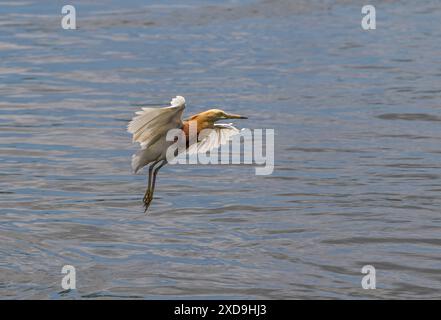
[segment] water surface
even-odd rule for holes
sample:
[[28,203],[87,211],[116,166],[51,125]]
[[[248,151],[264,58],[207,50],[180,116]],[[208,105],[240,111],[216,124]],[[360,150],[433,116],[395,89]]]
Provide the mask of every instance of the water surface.
[[[166,1],[76,1],[78,30],[63,30],[60,25],[62,5],[54,1],[0,1],[0,297],[8,299],[111,298],[255,298],[259,299],[342,298],[439,298],[441,286],[441,196],[441,27],[441,6],[439,1],[377,1],[377,30],[366,32],[360,28],[362,2],[352,1]],[[135,111],[143,105],[166,103],[177,94],[187,97],[187,115],[215,106],[250,117],[235,124],[245,128],[275,128],[275,172],[269,176],[255,176],[253,166],[166,166],[161,171],[150,215],[144,217],[141,201],[146,184],[146,175],[132,175],[129,156],[137,149],[124,129]],[[69,263],[77,268],[77,290],[63,293],[61,267]],[[369,263],[377,268],[377,290],[361,289],[361,267]]]

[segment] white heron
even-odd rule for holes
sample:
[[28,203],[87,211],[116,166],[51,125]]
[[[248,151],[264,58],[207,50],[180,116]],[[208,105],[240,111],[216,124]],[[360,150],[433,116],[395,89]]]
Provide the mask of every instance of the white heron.
[[[219,120],[228,119],[248,119],[240,115],[227,113],[219,109],[211,109],[192,116],[182,121],[182,115],[185,108],[185,99],[181,96],[177,96],[171,100],[171,106],[160,108],[144,108],[140,111],[136,112],[136,116],[132,119],[128,125],[128,132],[133,134],[133,142],[139,142],[142,149],[132,156],[132,167],[135,173],[145,166],[149,167],[148,178],[148,185],[143,200],[146,213],[153,198],[157,174],[160,169],[168,163],[167,158],[167,149],[175,142],[166,140],[167,132],[172,129],[181,129],[185,133],[186,143],[189,153],[198,152],[205,152],[217,148],[222,144],[226,143],[232,136],[238,134],[239,130],[230,124],[220,124],[214,123]],[[197,139],[190,139],[189,134],[189,128],[191,120],[197,127]],[[212,129],[217,134],[211,135],[199,136],[200,132],[205,129]]]

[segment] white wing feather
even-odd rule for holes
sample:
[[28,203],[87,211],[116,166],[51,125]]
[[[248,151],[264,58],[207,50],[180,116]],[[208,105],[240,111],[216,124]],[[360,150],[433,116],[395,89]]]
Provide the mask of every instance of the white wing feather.
[[231,124],[215,124],[214,129],[212,129],[210,133],[204,137],[198,142],[193,144],[188,148],[187,153],[189,155],[193,155],[197,153],[205,153],[208,151],[218,148],[222,145],[226,144],[230,141],[232,137],[240,133],[240,130],[235,127]]
[[169,130],[182,127],[182,114],[185,107],[185,99],[180,96],[173,98],[169,107],[157,108],[142,108],[142,111],[136,112],[136,115],[128,125],[127,129],[129,133],[133,134],[133,142],[139,142],[142,149],[132,156],[132,169],[136,172],[141,168],[151,162],[158,160],[163,154],[167,145],[166,136]]
[[137,116],[135,116],[129,124],[127,129],[129,133],[133,133],[133,142],[139,142],[144,149],[156,142],[162,135],[167,134],[168,130],[182,127],[182,114],[185,107],[185,98],[178,96],[171,100],[171,106],[162,108],[142,108],[142,111],[136,112]]

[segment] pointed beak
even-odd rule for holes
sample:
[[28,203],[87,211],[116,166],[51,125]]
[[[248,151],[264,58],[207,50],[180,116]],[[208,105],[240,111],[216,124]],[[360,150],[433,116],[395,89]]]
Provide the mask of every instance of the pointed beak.
[[226,114],[226,118],[229,119],[248,119],[247,117],[235,114]]

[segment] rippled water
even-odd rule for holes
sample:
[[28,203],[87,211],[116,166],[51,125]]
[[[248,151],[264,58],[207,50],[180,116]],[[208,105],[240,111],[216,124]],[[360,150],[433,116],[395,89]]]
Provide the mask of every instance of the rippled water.
[[[56,1],[0,1],[0,298],[308,298],[439,298],[441,286],[441,129],[441,4],[437,1],[377,1],[377,30],[366,32],[360,26],[362,1],[167,1],[76,1],[78,30],[60,29],[61,4]],[[178,93],[187,97],[187,115],[215,106],[250,117],[235,124],[251,128],[274,128],[276,133],[275,172],[270,176],[256,176],[252,166],[167,166],[161,170],[150,216],[144,216],[141,202],[147,177],[130,173],[130,156],[136,148],[124,128],[139,106],[167,102]],[[61,267],[69,263],[77,268],[77,290],[63,293]],[[377,290],[361,289],[362,265],[371,264],[377,269]]]

